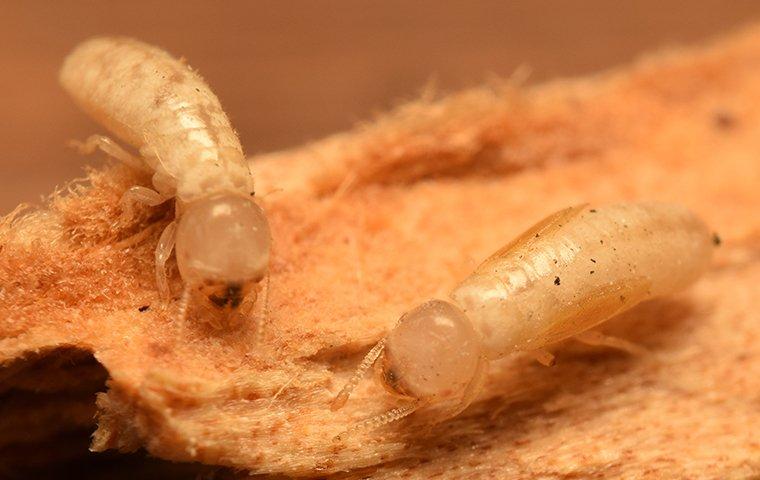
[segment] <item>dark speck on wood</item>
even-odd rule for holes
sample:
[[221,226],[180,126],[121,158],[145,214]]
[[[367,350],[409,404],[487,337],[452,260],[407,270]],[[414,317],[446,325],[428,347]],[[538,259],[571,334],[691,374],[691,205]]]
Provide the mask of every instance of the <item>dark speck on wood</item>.
[[737,121],[735,115],[730,112],[723,110],[717,111],[713,114],[713,125],[717,128],[723,130],[727,130],[732,128],[736,126]]
[[560,285],[560,277],[556,276],[554,280],[554,284],[558,286]]

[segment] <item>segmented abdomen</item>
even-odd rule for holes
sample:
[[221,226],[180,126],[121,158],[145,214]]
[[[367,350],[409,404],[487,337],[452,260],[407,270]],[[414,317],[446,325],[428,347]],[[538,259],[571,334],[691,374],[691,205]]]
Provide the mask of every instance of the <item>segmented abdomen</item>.
[[239,140],[217,98],[199,75],[161,49],[127,38],[104,37],[89,40],[80,45],[66,58],[60,74],[61,83],[83,109],[119,138],[137,148],[148,164],[155,171],[154,184],[164,194],[177,196],[184,201],[218,192],[233,191],[249,194],[252,189],[252,179]]
[[712,252],[711,236],[705,225],[687,209],[675,205],[657,204],[623,204],[599,207],[584,205],[560,211],[532,228],[480,265],[473,274],[455,289],[452,295],[479,329],[491,357],[499,357],[516,350],[531,350],[575,335],[648,298],[673,292],[689,284],[707,268]]

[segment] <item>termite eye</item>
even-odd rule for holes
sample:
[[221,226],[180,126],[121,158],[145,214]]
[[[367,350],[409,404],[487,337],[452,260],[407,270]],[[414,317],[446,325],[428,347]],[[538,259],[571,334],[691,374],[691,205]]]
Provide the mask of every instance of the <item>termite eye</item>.
[[190,285],[198,285],[202,283],[217,283],[225,285],[244,284],[261,280],[266,273],[269,260],[271,237],[269,225],[262,209],[249,197],[227,194],[202,199],[191,203],[180,218],[177,229],[176,248],[178,266],[183,280]]
[[380,364],[385,386],[395,393],[416,398],[447,397],[459,395],[473,378],[477,370],[481,355],[480,339],[470,321],[460,309],[450,303],[438,300],[432,300],[406,313],[388,336],[382,360]]

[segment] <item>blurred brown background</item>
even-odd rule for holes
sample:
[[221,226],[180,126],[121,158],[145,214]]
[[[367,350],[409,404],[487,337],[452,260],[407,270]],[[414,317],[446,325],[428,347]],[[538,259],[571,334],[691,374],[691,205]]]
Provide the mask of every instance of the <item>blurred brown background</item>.
[[66,180],[80,175],[82,165],[99,157],[83,158],[64,147],[65,140],[103,131],[77,110],[57,85],[57,71],[65,54],[80,40],[96,34],[126,34],[159,45],[178,56],[184,56],[204,75],[227,109],[249,154],[292,146],[345,128],[416,94],[432,79],[443,93],[478,84],[492,74],[507,76],[523,63],[532,67],[531,81],[590,72],[624,62],[646,50],[665,45],[693,42],[760,18],[760,2],[715,0],[639,0],[635,2],[587,1],[395,1],[377,2],[348,0],[287,2],[273,1],[180,2],[0,2],[0,147],[0,214],[6,213],[21,201],[35,201]]

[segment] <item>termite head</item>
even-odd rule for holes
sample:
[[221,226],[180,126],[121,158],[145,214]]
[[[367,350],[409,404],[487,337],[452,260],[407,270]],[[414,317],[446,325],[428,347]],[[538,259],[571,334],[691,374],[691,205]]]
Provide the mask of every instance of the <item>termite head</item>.
[[[457,307],[450,303],[438,300],[431,300],[404,314],[395,328],[369,351],[353,375],[332,402],[331,410],[337,410],[344,405],[366,371],[379,359],[376,371],[382,385],[393,395],[406,401],[406,406],[398,407],[354,425],[334,438],[338,442],[346,435],[362,429],[373,429],[398,420],[412,413],[422,406],[444,407],[441,418],[449,418],[456,415],[469,405],[476,396],[485,377],[486,360],[481,347],[482,341],[468,317]],[[457,401],[454,408],[447,408],[452,400]]]
[[271,244],[270,228],[263,211],[250,197],[233,194],[224,194],[203,198],[190,203],[178,222],[176,242],[177,261],[180,273],[187,286],[196,290],[207,298],[213,306],[226,310],[235,310],[249,294],[255,295],[255,285],[265,277],[268,267]]
[[482,361],[481,341],[470,320],[459,308],[450,303],[439,300],[431,300],[404,314],[395,328],[389,333],[378,367],[378,374],[382,384],[389,392],[397,396],[425,401],[433,401],[461,396],[479,373]]

